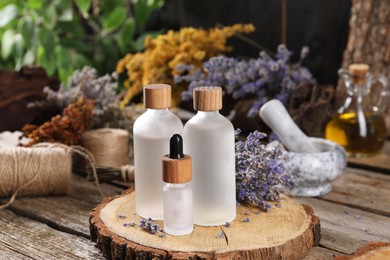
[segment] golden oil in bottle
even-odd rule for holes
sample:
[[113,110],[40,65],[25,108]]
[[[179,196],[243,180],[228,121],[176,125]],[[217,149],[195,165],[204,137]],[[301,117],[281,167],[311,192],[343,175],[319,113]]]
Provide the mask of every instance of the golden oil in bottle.
[[377,152],[383,147],[386,137],[386,128],[384,116],[371,113],[358,115],[356,112],[349,112],[348,113],[338,114],[327,124],[326,131],[326,138],[339,144],[344,147],[348,155],[358,157],[364,157]]

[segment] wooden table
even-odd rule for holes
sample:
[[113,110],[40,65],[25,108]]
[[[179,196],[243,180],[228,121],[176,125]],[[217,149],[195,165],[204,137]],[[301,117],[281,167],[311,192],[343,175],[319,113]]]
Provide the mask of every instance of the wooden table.
[[[8,208],[0,211],[0,259],[104,259],[93,242],[89,241],[89,214],[92,210],[102,199],[93,183],[85,181],[81,176],[74,176],[72,190],[68,196],[20,197]],[[305,259],[332,259],[334,255],[353,253],[357,248],[369,242],[376,241],[385,241],[390,242],[390,142],[388,142],[381,154],[369,159],[354,159],[341,177],[333,182],[333,192],[318,198],[295,198],[300,202],[310,205],[321,220],[322,236],[319,247],[312,248]],[[123,192],[124,187],[121,183],[101,184],[102,188],[107,195],[115,195]]]

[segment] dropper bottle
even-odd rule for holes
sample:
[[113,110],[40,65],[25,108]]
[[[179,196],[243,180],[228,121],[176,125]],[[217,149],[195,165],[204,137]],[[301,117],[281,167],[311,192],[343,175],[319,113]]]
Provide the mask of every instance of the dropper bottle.
[[163,180],[165,183],[163,190],[163,201],[164,223],[164,231],[171,235],[185,235],[190,234],[193,230],[193,212],[192,189],[190,185],[192,178],[192,161],[190,156],[183,154],[183,138],[178,134],[174,134],[170,139],[170,154],[163,157]]

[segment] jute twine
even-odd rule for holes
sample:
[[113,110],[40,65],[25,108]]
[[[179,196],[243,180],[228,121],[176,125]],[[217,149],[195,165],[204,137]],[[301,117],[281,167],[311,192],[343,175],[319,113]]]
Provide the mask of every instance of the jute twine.
[[129,135],[127,131],[122,129],[102,128],[103,129],[92,130],[84,133],[81,139],[81,145],[90,151],[94,157],[96,165],[101,165],[119,168],[129,163],[129,159],[128,155],[129,151],[128,143]]
[[70,147],[59,143],[41,143],[29,148],[4,146],[0,146],[0,197],[10,196],[9,200],[0,206],[0,210],[12,204],[17,195],[54,195],[67,194],[71,186],[72,153],[76,153],[82,155],[91,166],[99,192],[104,196],[99,184],[95,168],[93,166],[93,157],[84,147],[74,146]]

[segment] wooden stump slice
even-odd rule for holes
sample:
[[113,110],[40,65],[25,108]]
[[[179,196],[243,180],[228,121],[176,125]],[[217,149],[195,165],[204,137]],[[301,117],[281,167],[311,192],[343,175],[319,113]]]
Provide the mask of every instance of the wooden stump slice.
[[[320,238],[320,225],[319,220],[314,214],[312,208],[306,205],[301,205],[284,195],[279,202],[275,203],[267,214],[250,205],[241,205],[237,207],[237,218],[228,227],[224,226],[212,227],[195,226],[192,234],[184,236],[173,236],[167,235],[163,237],[150,234],[137,226],[141,218],[135,212],[135,193],[133,189],[129,189],[123,195],[107,199],[94,209],[90,216],[91,239],[96,242],[98,246],[106,257],[116,259],[302,259],[307,253],[311,247],[318,245]],[[124,224],[134,222],[135,226],[124,226]],[[162,227],[163,221],[155,221]]]
[[375,260],[390,259],[390,242],[373,242],[366,244],[358,249],[356,251],[353,255],[349,256],[345,255],[343,256],[339,256],[335,257],[335,260]]

